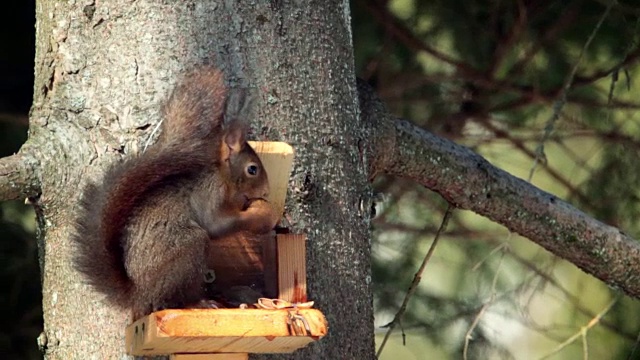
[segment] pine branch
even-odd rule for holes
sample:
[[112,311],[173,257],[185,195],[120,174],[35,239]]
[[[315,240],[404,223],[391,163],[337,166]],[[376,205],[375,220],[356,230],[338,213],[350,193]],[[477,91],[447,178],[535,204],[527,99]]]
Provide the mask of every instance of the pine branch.
[[369,133],[369,169],[371,178],[380,173],[411,179],[438,193],[449,202],[463,209],[467,209],[484,216],[533,241],[558,256],[571,262],[586,272],[633,297],[640,298],[640,243],[616,228],[605,224],[591,217],[564,201],[492,165],[482,157],[468,148],[434,135],[406,121],[392,117],[367,84],[359,82],[358,87],[362,120]]

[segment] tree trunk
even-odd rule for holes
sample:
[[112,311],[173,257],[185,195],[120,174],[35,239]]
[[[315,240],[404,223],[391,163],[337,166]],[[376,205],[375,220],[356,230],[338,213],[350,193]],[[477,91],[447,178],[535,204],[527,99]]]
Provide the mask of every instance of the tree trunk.
[[291,357],[303,359],[373,358],[373,319],[370,277],[369,189],[361,143],[365,139],[359,121],[355,84],[348,1],[276,1],[257,3],[228,1],[186,2],[143,1],[67,2],[40,0],[37,5],[37,41],[35,95],[31,118],[30,138],[16,160],[26,170],[22,182],[40,184],[33,187],[24,186],[11,196],[42,194],[32,201],[38,210],[42,249],[45,335],[40,340],[48,359],[121,358],[124,352],[124,328],[130,320],[126,312],[107,307],[72,268],[73,245],[69,242],[79,190],[88,179],[98,179],[108,162],[140,152],[151,138],[160,119],[160,106],[180,74],[201,63],[214,63],[225,72],[231,85],[252,88],[256,116],[252,121],[256,139],[287,141],[297,150],[287,209],[291,230],[308,234],[308,295],[326,315],[330,325],[329,336]]

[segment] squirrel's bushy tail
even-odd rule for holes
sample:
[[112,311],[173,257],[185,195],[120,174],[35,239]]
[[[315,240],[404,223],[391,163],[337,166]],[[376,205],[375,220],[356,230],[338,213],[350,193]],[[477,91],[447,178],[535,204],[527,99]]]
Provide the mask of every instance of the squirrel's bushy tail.
[[115,305],[123,307],[129,307],[132,299],[133,284],[127,274],[122,257],[123,251],[118,238],[108,242],[103,239],[103,226],[102,222],[106,200],[105,186],[98,184],[88,184],[83,191],[79,209],[80,215],[76,221],[75,228],[74,241],[77,247],[75,253],[74,264],[77,270],[84,274],[87,282],[100,292],[106,295],[109,302]]
[[211,138],[220,134],[227,101],[228,91],[225,85],[223,74],[215,68],[207,66],[197,69],[185,75],[183,79],[178,84],[164,107],[165,118],[163,122],[163,128],[158,143],[164,146],[177,144],[181,147],[190,144],[201,143],[200,139]]
[[125,265],[123,240],[125,228],[136,209],[150,192],[171,181],[201,173],[213,160],[210,148],[215,142],[208,141],[221,132],[227,92],[222,74],[214,68],[203,68],[186,76],[176,88],[165,107],[165,116],[160,140],[140,156],[131,158],[110,167],[101,183],[91,183],[83,190],[79,216],[75,225],[74,241],[77,246],[75,266],[95,289],[105,294],[110,303],[123,307],[131,307],[135,300],[135,286],[128,275]]

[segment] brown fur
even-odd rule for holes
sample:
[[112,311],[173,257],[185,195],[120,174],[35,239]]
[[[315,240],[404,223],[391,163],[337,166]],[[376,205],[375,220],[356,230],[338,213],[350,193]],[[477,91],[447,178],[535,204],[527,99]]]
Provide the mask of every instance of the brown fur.
[[[227,92],[220,72],[212,68],[203,68],[186,76],[174,91],[165,107],[165,118],[159,140],[140,156],[128,159],[109,168],[102,183],[90,184],[84,189],[81,204],[82,211],[77,221],[74,239],[78,247],[75,264],[95,289],[105,294],[109,302],[120,307],[131,308],[136,318],[157,309],[188,306],[197,303],[204,298],[203,275],[206,268],[206,258],[216,240],[244,232],[262,234],[270,232],[275,225],[276,217],[266,199],[269,187],[266,173],[256,154],[245,141],[245,128],[236,121],[227,126],[223,125]],[[246,172],[248,166],[255,166],[258,175],[251,176]]]

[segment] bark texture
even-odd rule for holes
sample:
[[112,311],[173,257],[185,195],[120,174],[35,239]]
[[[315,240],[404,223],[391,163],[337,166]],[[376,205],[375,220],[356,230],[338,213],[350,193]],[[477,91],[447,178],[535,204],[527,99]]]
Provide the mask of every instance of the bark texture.
[[0,159],[0,199],[7,200],[13,200],[21,198],[31,197],[37,195],[39,191],[39,183],[37,179],[37,160],[33,158],[31,151],[24,149],[22,153],[6,157]]
[[251,87],[256,112],[253,120],[255,139],[288,141],[297,151],[287,211],[292,231],[308,233],[308,262],[309,296],[326,315],[331,327],[330,335],[309,348],[286,358],[313,359],[342,358],[373,359],[373,318],[369,252],[369,211],[370,193],[363,161],[358,145],[364,139],[358,117],[348,5],[347,1],[303,1],[241,2],[232,1],[184,2],[114,0],[108,2],[39,0],[37,6],[37,40],[35,97],[32,111],[30,138],[18,156],[38,162],[7,159],[0,166],[8,165],[0,177],[18,176],[20,185],[3,193],[4,198],[42,193],[37,201],[43,250],[45,336],[40,337],[48,359],[120,359],[124,353],[124,329],[129,320],[127,312],[107,307],[71,267],[72,250],[68,237],[80,188],[87,179],[98,179],[107,163],[143,150],[160,119],[160,107],[179,75],[201,63],[213,63],[225,72],[231,86]]

